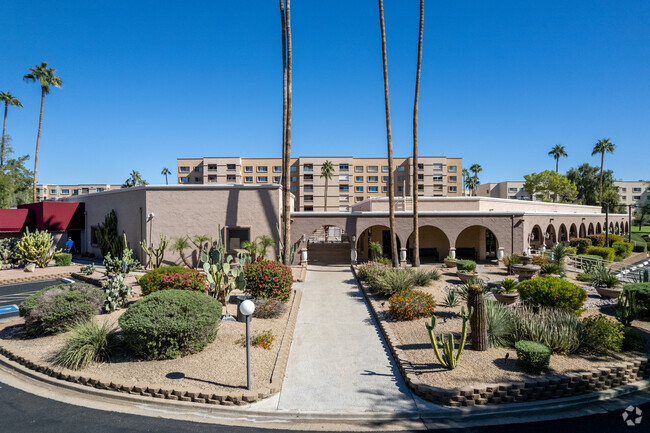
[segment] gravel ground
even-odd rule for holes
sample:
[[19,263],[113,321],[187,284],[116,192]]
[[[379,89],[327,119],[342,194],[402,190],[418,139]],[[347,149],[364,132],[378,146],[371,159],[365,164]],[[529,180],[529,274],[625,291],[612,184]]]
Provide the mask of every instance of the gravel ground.
[[[216,339],[199,353],[172,360],[152,361],[140,361],[131,354],[125,346],[121,345],[108,363],[94,364],[76,373],[125,384],[129,383],[171,389],[197,390],[215,392],[232,391],[246,388],[246,352],[244,347],[234,342],[245,334],[245,324],[236,322],[222,322]],[[251,359],[252,363],[253,387],[269,384],[274,365],[290,312],[288,307],[283,315],[276,319],[252,319],[251,324],[251,335],[271,329],[275,339],[271,350],[256,347],[252,347]],[[0,344],[15,353],[30,359],[50,362],[58,349],[66,338],[66,334],[30,339],[24,336],[22,321],[9,323],[0,333]],[[117,320],[124,310],[105,315],[95,316],[98,321],[109,321],[117,325]],[[236,307],[229,304],[228,309],[231,314],[235,312]],[[74,372],[51,365],[52,368],[70,373]]]
[[[391,321],[388,312],[389,303],[383,299],[382,315],[401,343],[398,347],[402,349],[422,381],[430,385],[445,388],[453,388],[478,384],[520,380],[531,376],[521,371],[516,362],[516,351],[512,348],[491,348],[487,351],[479,352],[471,349],[471,344],[467,343],[460,360],[460,365],[452,370],[445,369],[438,362],[433,352],[425,325],[431,319],[422,319],[405,322]],[[458,345],[462,324],[460,313],[462,304],[454,308],[443,307],[443,299],[448,291],[459,287],[460,281],[455,275],[455,269],[448,269],[438,266],[426,266],[438,268],[442,274],[441,278],[422,290],[433,295],[436,300],[436,310],[437,324],[435,330],[436,335],[454,333]],[[567,356],[555,354],[551,357],[550,368],[547,375],[584,371],[610,365],[639,355],[634,353],[605,356],[578,355]],[[487,265],[479,265],[477,269],[478,276],[487,281],[499,281],[507,277],[505,266]],[[598,312],[598,307],[603,307],[603,312],[612,314],[612,309],[606,307],[616,302],[601,300],[592,288],[587,303],[589,309],[585,314],[594,314]],[[647,321],[633,324],[646,332],[649,336],[650,327]],[[508,361],[504,359],[509,354]]]

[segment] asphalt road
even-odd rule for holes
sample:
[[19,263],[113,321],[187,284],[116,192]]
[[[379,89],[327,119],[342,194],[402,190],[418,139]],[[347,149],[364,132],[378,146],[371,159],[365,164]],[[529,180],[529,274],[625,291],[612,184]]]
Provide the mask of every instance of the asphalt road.
[[[85,408],[71,405],[33,395],[0,383],[0,432],[24,433],[61,433],[90,432],[97,433],[136,432],[176,433],[180,432],[243,433],[280,432],[284,430],[268,430],[244,427],[222,426],[139,416]],[[650,402],[638,406],[648,418],[642,420],[640,425],[629,427],[623,422],[621,410],[587,417],[522,424],[446,430],[435,430],[436,432],[449,433],[453,432],[510,433],[520,432],[533,433],[556,432],[585,433],[650,432]]]
[[60,283],[60,280],[44,280],[46,281],[41,281],[4,285],[0,286],[0,306],[13,305],[18,305],[31,294],[43,288]]

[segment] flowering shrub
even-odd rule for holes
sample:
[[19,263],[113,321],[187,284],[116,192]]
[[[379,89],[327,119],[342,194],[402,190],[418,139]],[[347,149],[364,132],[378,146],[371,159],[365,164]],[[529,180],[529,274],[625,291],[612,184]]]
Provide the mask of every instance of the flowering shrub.
[[147,295],[156,291],[173,289],[180,290],[190,290],[206,292],[208,287],[206,279],[204,275],[195,270],[177,266],[165,266],[149,271],[137,281],[142,289],[143,295]]
[[389,299],[390,305],[390,312],[393,318],[400,321],[413,320],[424,317],[429,317],[434,314],[435,301],[432,295],[416,290],[407,290],[398,292]]
[[540,266],[543,266],[547,264],[547,260],[544,257],[535,255],[533,256],[532,257],[532,264]]
[[592,240],[589,238],[572,238],[569,243],[570,247],[575,247],[577,250],[577,254],[585,254],[587,251],[592,245]]
[[583,305],[587,297],[586,291],[574,284],[559,277],[548,276],[524,281],[519,283],[518,288],[521,300],[525,303],[536,306],[545,306],[563,309],[579,315]]
[[[605,234],[601,233],[602,234],[589,235],[588,238],[592,241],[592,245],[598,247],[605,246]],[[625,240],[621,236],[610,233],[608,237],[610,245],[616,242],[622,242]]]
[[260,261],[262,262],[253,263],[246,265],[245,270],[246,287],[245,292],[249,295],[258,298],[270,299],[283,302],[287,302],[290,297],[293,278],[291,269],[279,262],[275,261]]
[[[272,345],[274,341],[274,336],[270,330],[268,330],[261,333],[251,336],[250,341],[252,346],[257,347],[261,347],[268,350],[272,350]],[[244,346],[246,345],[246,340],[243,334],[235,343]]]

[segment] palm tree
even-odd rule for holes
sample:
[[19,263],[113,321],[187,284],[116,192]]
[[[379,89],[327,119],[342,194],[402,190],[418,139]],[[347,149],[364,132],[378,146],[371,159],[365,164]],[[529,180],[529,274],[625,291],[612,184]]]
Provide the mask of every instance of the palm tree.
[[0,92],[0,102],[5,102],[4,118],[2,135],[0,149],[0,167],[4,166],[5,143],[6,127],[8,108],[9,105],[23,107],[21,101],[16,98],[8,92]]
[[480,183],[478,177],[478,173],[482,171],[482,167],[478,164],[474,163],[469,169],[474,175],[473,176],[473,184],[472,188],[473,192],[473,195],[476,196],[476,189],[479,184],[480,186]]
[[194,235],[190,240],[195,246],[198,250],[198,257],[197,268],[200,264],[201,258],[204,252],[209,252],[210,248],[212,244],[212,238],[206,235]]
[[615,144],[611,142],[609,138],[605,139],[598,140],[594,147],[592,151],[592,156],[601,153],[600,178],[600,183],[599,202],[602,202],[603,178],[603,172],[604,156],[605,152],[611,153],[613,154],[615,148]]
[[255,239],[259,239],[259,249],[258,249],[261,260],[266,260],[267,251],[269,247],[275,247],[276,245],[275,241],[269,236],[267,235],[261,235],[263,236],[259,236]]
[[332,162],[330,160],[326,160],[321,167],[321,171],[320,178],[325,177],[325,193],[324,210],[327,211],[328,186],[328,180],[331,180],[334,169]]
[[556,144],[551,150],[548,154],[549,155],[553,156],[553,157],[556,161],[556,173],[558,173],[559,165],[559,158],[561,157],[565,157],[569,156],[567,154],[564,146],[560,144]]
[[290,214],[291,210],[290,195],[290,177],[291,145],[291,124],[292,102],[292,52],[291,37],[290,14],[290,0],[286,0],[286,16],[284,0],[279,0],[282,32],[283,92],[283,132],[282,139],[283,147],[282,152],[283,162],[282,167],[283,179],[283,230],[281,235],[283,247],[282,257],[284,265],[290,265],[291,243],[291,237]]
[[389,167],[388,176],[389,208],[389,218],[391,242],[391,249],[393,266],[398,268],[399,262],[395,224],[394,197],[394,176],[393,172],[394,168],[391,129],[390,117],[389,94],[387,70],[387,63],[386,40],[384,18],[383,0],[378,0],[381,36],[384,89],[387,139],[388,167]]
[[129,178],[127,178],[122,186],[122,188],[127,188],[139,186],[144,186],[148,185],[148,182],[142,178],[141,174],[137,171],[133,169],[129,176]]
[[463,184],[463,195],[465,195],[465,192],[468,188],[468,180],[469,180],[471,176],[468,169],[463,168],[462,170]]
[[40,140],[42,127],[43,113],[45,95],[49,94],[50,86],[61,87],[63,83],[62,79],[54,74],[56,70],[55,68],[48,68],[47,62],[42,62],[41,65],[36,65],[32,68],[30,68],[30,73],[25,75],[23,79],[30,82],[38,80],[41,86],[41,101],[39,122],[36,146],[34,164],[33,200],[36,203],[37,170]]
[[415,97],[414,99],[413,122],[413,185],[412,189],[413,199],[413,227],[414,237],[412,267],[420,267],[419,244],[419,232],[418,209],[418,174],[419,170],[418,151],[418,111],[419,93],[421,66],[423,37],[424,13],[424,0],[420,0],[420,10],[419,33],[418,50],[416,72]]
[[184,249],[190,248],[190,244],[186,236],[174,238],[172,245],[172,249],[178,252],[182,260],[186,267],[192,268],[187,259],[184,253]]
[[167,176],[172,173],[171,172],[168,168],[163,168],[161,172],[161,174],[165,176],[166,184],[167,186],[168,184],[168,178]]

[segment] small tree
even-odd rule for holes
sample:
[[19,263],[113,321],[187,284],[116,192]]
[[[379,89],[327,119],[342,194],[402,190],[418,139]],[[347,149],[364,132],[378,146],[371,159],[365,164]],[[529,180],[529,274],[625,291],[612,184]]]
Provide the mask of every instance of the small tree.
[[321,165],[321,172],[320,177],[325,179],[325,183],[324,206],[324,211],[327,211],[328,187],[328,181],[331,180],[332,176],[334,172],[334,168],[332,162],[327,160]]

